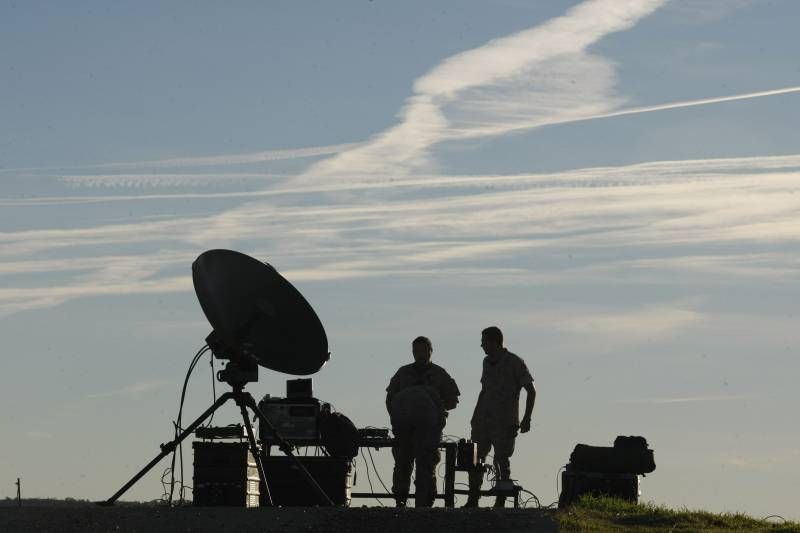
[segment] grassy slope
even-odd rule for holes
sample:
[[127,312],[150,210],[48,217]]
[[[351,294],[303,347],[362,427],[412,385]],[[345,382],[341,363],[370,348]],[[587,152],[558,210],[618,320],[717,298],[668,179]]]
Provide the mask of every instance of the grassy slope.
[[648,532],[689,531],[713,532],[718,531],[734,531],[784,533],[800,533],[800,524],[793,522],[780,522],[779,518],[772,522],[759,520],[740,514],[716,514],[699,511],[676,511],[650,504],[636,504],[616,499],[597,497],[584,497],[580,503],[558,514],[559,526],[562,531],[625,531]]

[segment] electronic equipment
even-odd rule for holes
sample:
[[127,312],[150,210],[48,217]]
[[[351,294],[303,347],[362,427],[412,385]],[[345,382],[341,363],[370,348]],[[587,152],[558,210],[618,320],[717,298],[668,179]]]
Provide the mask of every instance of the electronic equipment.
[[379,440],[390,439],[389,434],[390,430],[387,428],[382,428],[368,427],[366,428],[359,428],[358,433],[361,440],[367,442],[372,439],[381,439]]
[[[307,482],[296,464],[287,457],[282,456],[263,457],[264,466],[269,475],[269,488],[275,505],[286,506],[314,506],[323,504],[318,495],[309,490]],[[350,506],[351,494],[353,472],[352,461],[346,458],[338,457],[319,457],[303,456],[298,459],[318,483],[335,505]]]
[[319,420],[319,426],[321,438],[321,444],[327,455],[334,457],[341,457],[352,459],[358,455],[361,439],[358,430],[353,422],[347,417],[341,413],[334,412],[330,412],[323,410],[320,415]]
[[258,406],[261,412],[269,421],[274,428],[271,428],[265,424],[259,424],[259,437],[262,441],[275,440],[275,431],[286,440],[320,440],[319,417],[323,409],[330,410],[329,404],[324,404],[315,399],[274,398],[267,396],[260,401]]
[[219,427],[215,426],[208,427],[204,426],[199,427],[194,433],[197,438],[209,440],[220,439],[247,439],[246,429],[240,424],[235,425],[223,426]]
[[313,386],[311,378],[300,378],[302,379],[287,380],[286,385],[286,397],[292,399],[304,398],[308,399],[313,398]]
[[[247,437],[247,443],[264,490],[263,499],[268,506],[273,504],[266,475],[247,409],[257,414],[260,429],[268,428],[270,436],[303,476],[307,488],[311,489],[321,503],[332,505],[332,501],[294,454],[290,445],[271,424],[269,417],[262,413],[252,395],[244,390],[248,382],[257,381],[259,366],[279,372],[296,375],[309,375],[318,371],[330,358],[326,334],[319,318],[300,292],[271,266],[241,253],[229,250],[210,250],[201,254],[192,265],[192,278],[198,301],[213,330],[206,339],[206,345],[194,357],[190,369],[194,366],[201,355],[210,349],[214,357],[228,361],[223,369],[217,372],[217,379],[228,384],[233,389],[220,395],[213,404],[169,442],[160,446],[160,453],[102,505],[111,505],[167,455],[174,453],[181,442],[195,431],[220,407],[231,399],[239,408]],[[291,422],[301,418],[309,424],[297,429],[301,435],[312,434],[310,422],[320,410],[312,404],[289,409],[287,417]],[[206,444],[223,445],[212,441]]]
[[648,448],[646,438],[638,436],[617,436],[612,447],[591,446],[583,444],[576,445],[562,475],[562,488],[559,498],[559,508],[563,508],[578,500],[581,495],[588,493],[607,495],[636,502],[640,496],[639,485],[639,475],[643,475],[654,471],[656,467],[653,452]]
[[558,508],[563,509],[576,502],[585,494],[600,494],[634,502],[637,502],[640,495],[639,484],[639,476],[635,474],[620,474],[585,472],[566,469],[561,473],[561,491],[559,495]]
[[456,461],[456,470],[467,471],[479,469],[482,469],[483,467],[479,460],[476,443],[461,438],[458,442]]
[[618,436],[615,440],[613,447],[590,446],[583,444],[576,445],[570,457],[570,466],[573,470],[603,473],[628,474],[644,474],[654,472],[655,466],[653,451],[647,448],[647,440],[642,437],[628,437]]
[[193,480],[193,506],[219,506],[258,507],[260,503],[260,480],[255,459],[250,450],[247,442],[220,442],[194,441],[193,446],[194,457]]

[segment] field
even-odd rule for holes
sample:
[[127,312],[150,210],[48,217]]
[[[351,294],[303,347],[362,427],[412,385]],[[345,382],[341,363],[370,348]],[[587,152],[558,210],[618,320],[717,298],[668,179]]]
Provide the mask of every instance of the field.
[[67,505],[25,504],[21,509],[7,505],[0,509],[0,532],[34,531],[66,533],[71,532],[97,532],[126,531],[151,533],[168,532],[234,531],[241,532],[332,533],[336,532],[371,533],[397,533],[411,531],[455,531],[474,532],[489,531],[505,533],[526,532],[557,532],[554,513],[530,510],[457,509],[453,510],[438,508],[421,510],[385,508],[270,508],[246,509],[226,507],[210,508],[177,507],[171,508],[158,505],[119,505],[112,507],[101,507],[85,502],[73,502]]
[[185,532],[219,531],[308,533],[361,532],[395,533],[411,531],[490,532],[512,533],[516,532],[595,531],[671,532],[682,531],[720,532],[725,531],[787,533],[800,533],[800,525],[774,516],[768,520],[759,520],[740,514],[716,514],[699,511],[677,511],[649,504],[637,505],[613,499],[589,497],[566,511],[527,509],[405,509],[356,507],[350,508],[272,508],[246,509],[226,507],[169,507],[153,503],[122,503],[112,507],[100,507],[86,501],[66,500],[25,500],[21,509],[11,500],[0,501],[0,531],[96,532],[126,531],[151,533],[180,531]]
[[608,498],[584,497],[579,504],[566,511],[558,513],[559,529],[563,531],[612,531],[659,532],[693,531],[712,532],[730,531],[749,532],[800,533],[800,524],[786,521],[774,516],[769,520],[759,520],[740,514],[717,514],[700,511],[674,510],[650,504],[636,504]]

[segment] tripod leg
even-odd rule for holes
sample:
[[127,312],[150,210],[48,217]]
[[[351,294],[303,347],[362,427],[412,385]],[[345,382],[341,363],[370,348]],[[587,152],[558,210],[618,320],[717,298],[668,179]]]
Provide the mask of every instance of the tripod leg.
[[265,490],[265,494],[268,506],[273,506],[274,504],[269,487],[262,460],[261,455],[258,449],[249,417],[244,401],[240,398],[237,398],[237,403],[239,406],[247,433],[250,449],[255,461],[261,482]]
[[251,394],[245,392],[243,395],[243,400],[254,412],[261,423],[265,423],[278,442],[279,447],[285,454],[291,458],[320,498],[322,503],[333,506],[333,502],[298,458],[292,452],[291,446],[279,434],[275,428],[268,419],[261,411]]
[[218,398],[216,402],[202,414],[176,438],[172,441],[166,444],[161,445],[161,453],[157,456],[141,470],[117,492],[107,500],[103,502],[97,502],[101,505],[110,506],[133,485],[150,470],[162,459],[174,451],[178,444],[179,444],[198,427],[215,411],[229,399],[234,398],[233,392],[226,392]]

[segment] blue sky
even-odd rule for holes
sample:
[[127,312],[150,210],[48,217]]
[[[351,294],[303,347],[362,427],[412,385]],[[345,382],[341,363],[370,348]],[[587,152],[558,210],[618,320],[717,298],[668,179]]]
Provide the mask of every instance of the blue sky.
[[[791,1],[743,0],[395,3],[371,2],[180,3],[0,3],[0,334],[6,343],[0,382],[0,418],[5,436],[0,465],[8,496],[18,475],[30,496],[107,498],[168,440],[185,368],[209,330],[191,287],[190,263],[207,248],[232,248],[271,263],[307,296],[326,326],[333,356],[315,379],[315,391],[362,426],[389,424],[382,406],[383,389],[396,368],[411,360],[410,341],[419,334],[434,340],[434,358],[454,375],[464,393],[446,432],[464,436],[479,388],[481,329],[494,323],[505,331],[508,347],[529,362],[539,390],[532,433],[521,437],[511,466],[515,477],[545,503],[556,499],[555,476],[576,443],[609,444],[617,434],[643,434],[655,449],[658,469],[643,482],[643,498],[670,505],[793,516],[800,454],[795,424],[797,351],[800,151],[795,130],[800,120],[800,52],[793,30],[800,8]],[[207,366],[191,382],[188,417],[212,401]],[[263,371],[253,395],[282,393],[285,376]],[[148,500],[161,495],[158,468],[128,495]],[[379,457],[384,479],[389,477],[390,457]]]

